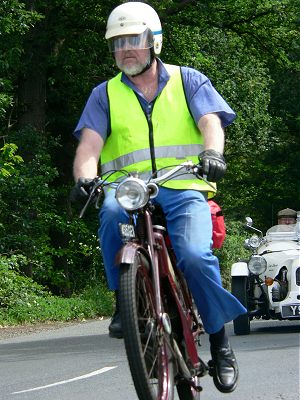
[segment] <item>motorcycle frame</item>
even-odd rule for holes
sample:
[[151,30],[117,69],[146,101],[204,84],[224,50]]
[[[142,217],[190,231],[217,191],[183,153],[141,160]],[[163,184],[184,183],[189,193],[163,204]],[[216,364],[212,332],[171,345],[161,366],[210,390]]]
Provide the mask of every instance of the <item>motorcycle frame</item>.
[[[157,318],[162,329],[164,329],[164,311],[161,296],[162,291],[161,286],[161,279],[167,277],[171,291],[171,295],[176,304],[178,313],[181,321],[183,334],[186,346],[186,351],[193,370],[198,371],[201,364],[197,350],[196,339],[203,331],[198,329],[193,333],[191,327],[194,319],[197,323],[197,317],[193,311],[186,285],[179,286],[178,280],[183,278],[178,273],[176,266],[173,266],[169,255],[171,250],[166,243],[165,238],[162,231],[166,228],[154,226],[152,222],[152,214],[147,207],[143,210],[139,210],[138,215],[138,224],[144,224],[144,227],[140,225],[135,228],[138,232],[141,227],[146,234],[147,240],[143,243],[136,240],[126,242],[119,252],[116,261],[117,265],[132,263],[137,253],[143,254],[148,260],[151,271],[155,300],[155,307]],[[193,317],[187,310],[192,311]],[[182,297],[178,292],[182,290]],[[179,360],[179,364],[182,364],[182,360]],[[175,351],[176,355],[178,359],[178,353]],[[192,378],[191,373],[188,378]]]

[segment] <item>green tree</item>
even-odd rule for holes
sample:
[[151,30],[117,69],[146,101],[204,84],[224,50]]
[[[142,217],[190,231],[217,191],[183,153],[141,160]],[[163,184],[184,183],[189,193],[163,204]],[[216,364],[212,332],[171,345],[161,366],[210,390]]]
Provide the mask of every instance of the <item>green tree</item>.
[[5,129],[10,128],[16,121],[11,118],[11,112],[14,102],[17,78],[22,66],[20,62],[24,50],[23,43],[24,37],[41,17],[38,13],[31,11],[25,9],[25,4],[16,0],[4,0],[0,6],[0,92],[0,123],[6,121]]

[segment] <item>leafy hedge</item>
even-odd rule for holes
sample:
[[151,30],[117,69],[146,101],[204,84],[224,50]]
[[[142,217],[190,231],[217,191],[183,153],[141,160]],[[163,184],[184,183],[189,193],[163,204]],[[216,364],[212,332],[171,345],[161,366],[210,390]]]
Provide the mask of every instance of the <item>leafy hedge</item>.
[[86,288],[80,295],[74,295],[69,298],[54,296],[43,287],[21,273],[20,269],[27,261],[24,256],[14,256],[8,257],[0,257],[0,325],[4,325],[17,324],[27,322],[57,321],[61,320],[65,321],[86,318],[92,318],[105,315],[111,315],[112,311],[113,299],[112,294],[101,284]]
[[26,260],[22,265],[21,270],[40,284],[47,287],[56,294],[68,296],[99,280],[104,283],[103,265],[97,235],[98,218],[95,210],[91,207],[84,220],[79,219],[79,209],[72,208],[68,200],[70,185],[61,184],[55,187],[58,177],[58,172],[53,163],[49,149],[54,153],[59,145],[57,141],[48,141],[40,136],[32,129],[27,129],[10,136],[17,144],[9,144],[0,149],[0,183],[1,187],[0,202],[0,255],[20,254],[25,256]]
[[223,245],[221,249],[214,250],[216,255],[217,255],[219,259],[222,279],[223,285],[226,289],[231,290],[231,265],[236,262],[240,259],[248,258],[250,253],[243,246],[244,241],[247,237],[247,233],[243,227],[243,221],[234,221],[226,221],[226,226],[227,234]]

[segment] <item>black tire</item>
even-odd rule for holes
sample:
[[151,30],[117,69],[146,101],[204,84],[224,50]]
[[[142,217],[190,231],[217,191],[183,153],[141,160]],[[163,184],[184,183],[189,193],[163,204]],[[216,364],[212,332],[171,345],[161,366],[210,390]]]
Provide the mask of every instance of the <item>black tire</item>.
[[174,394],[174,372],[173,361],[168,343],[168,338],[166,333],[158,328],[155,310],[155,298],[153,292],[152,284],[148,274],[148,270],[147,261],[137,253],[133,264],[121,264],[120,277],[119,294],[121,315],[125,346],[129,365],[132,377],[139,400],[173,400]]
[[[247,285],[248,277],[243,276],[232,277],[232,293],[241,303],[243,305],[248,309]],[[248,335],[250,332],[250,319],[248,314],[243,314],[238,317],[233,321],[234,331],[235,335]]]
[[184,382],[179,382],[177,385],[177,390],[178,396],[180,400],[200,400],[200,392],[191,387],[191,386],[188,382],[182,381]]

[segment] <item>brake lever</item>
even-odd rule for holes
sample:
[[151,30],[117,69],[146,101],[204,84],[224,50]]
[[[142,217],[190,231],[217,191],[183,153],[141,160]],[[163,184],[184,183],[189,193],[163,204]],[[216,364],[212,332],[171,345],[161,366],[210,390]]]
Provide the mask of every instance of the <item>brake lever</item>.
[[84,216],[85,212],[89,205],[92,199],[92,191],[87,201],[81,211],[79,215],[80,220],[83,216]]
[[[97,188],[96,184],[91,191],[88,199],[81,211],[79,215],[80,220],[81,219],[85,213],[85,212],[92,200],[97,194]],[[99,200],[101,191],[98,191],[98,198],[96,204],[97,205]]]
[[215,189],[214,185],[207,180],[207,174],[203,174],[203,169],[202,165],[196,165],[194,169],[195,175],[197,178],[203,181],[207,184],[212,188],[215,190]]
[[96,199],[95,206],[96,209],[100,209],[100,205],[101,191],[99,191]]
[[207,177],[207,176],[203,174],[203,169],[202,165],[196,164],[198,165],[194,165],[192,169],[194,174],[197,178],[201,180],[205,180]]

